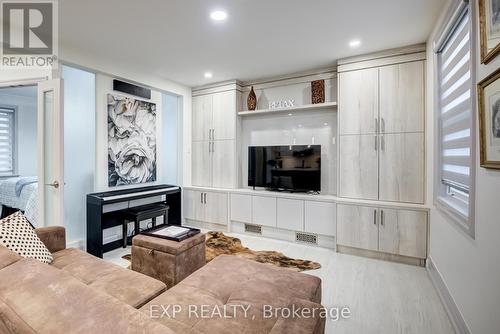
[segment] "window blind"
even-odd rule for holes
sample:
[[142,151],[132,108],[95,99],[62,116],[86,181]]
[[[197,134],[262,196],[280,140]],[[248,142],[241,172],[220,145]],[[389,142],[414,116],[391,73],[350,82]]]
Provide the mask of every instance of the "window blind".
[[14,136],[14,130],[15,110],[12,108],[0,107],[0,175],[10,175],[14,174],[14,149],[15,145]]
[[444,187],[444,193],[448,195],[448,200],[452,206],[459,208],[464,215],[468,215],[468,197],[471,185],[471,171],[472,161],[471,154],[473,141],[471,136],[472,118],[472,92],[471,63],[471,38],[469,9],[466,9],[438,52],[439,108],[440,164],[441,181]]

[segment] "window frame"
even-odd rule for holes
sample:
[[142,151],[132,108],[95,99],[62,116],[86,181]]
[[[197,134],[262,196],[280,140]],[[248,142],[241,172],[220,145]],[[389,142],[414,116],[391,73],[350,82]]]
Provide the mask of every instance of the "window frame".
[[[439,211],[443,213],[463,231],[472,238],[475,239],[475,206],[477,141],[476,137],[477,133],[477,124],[476,117],[477,113],[476,82],[477,47],[475,5],[464,1],[458,1],[454,0],[450,5],[447,16],[434,43],[433,57],[434,63],[434,115],[435,121],[434,128],[437,135],[435,136],[434,165],[434,205]],[[441,120],[440,98],[441,98],[439,73],[440,73],[440,64],[438,52],[447,41],[449,37],[459,25],[466,11],[468,11],[469,19],[470,53],[470,69],[471,85],[470,89],[471,109],[471,113],[470,136],[471,140],[470,155],[470,183],[468,199],[468,214],[464,215],[460,210],[452,206],[445,198],[452,195],[443,195],[443,190],[446,186],[442,181],[442,171],[443,167],[442,154],[442,139],[440,122]]]
[[14,105],[8,105],[0,104],[0,109],[11,110],[13,115],[12,120],[12,135],[13,139],[12,152],[12,169],[11,173],[5,173],[0,171],[0,178],[5,178],[17,176],[17,169],[18,171],[17,165],[18,139],[17,134],[18,112],[18,107]]

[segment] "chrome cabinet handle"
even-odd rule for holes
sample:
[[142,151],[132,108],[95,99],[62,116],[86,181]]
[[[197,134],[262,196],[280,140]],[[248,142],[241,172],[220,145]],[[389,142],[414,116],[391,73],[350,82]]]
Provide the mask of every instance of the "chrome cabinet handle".
[[385,211],[381,210],[381,225],[384,226],[384,212]]
[[58,181],[57,180],[55,181],[51,182],[53,183],[46,184],[44,185],[51,186],[57,189],[57,187],[58,189],[60,185]]
[[375,132],[378,133],[379,126],[378,121],[378,119],[377,118],[373,119],[375,120]]
[[381,150],[384,151],[385,151],[385,139],[383,135],[382,135],[380,139],[381,142],[380,147],[381,145]]
[[204,204],[208,203],[207,202],[207,195],[208,194],[204,193]]
[[373,221],[374,225],[377,225],[377,210],[375,209],[373,213],[374,213],[373,216]]
[[203,204],[203,193],[200,193],[200,203]]
[[374,136],[375,146],[375,151],[379,150],[378,149],[378,136],[376,135]]
[[385,133],[385,119],[383,118],[381,118],[381,123],[380,121],[381,127],[381,132],[384,133]]
[[215,129],[212,129],[212,140],[215,140]]

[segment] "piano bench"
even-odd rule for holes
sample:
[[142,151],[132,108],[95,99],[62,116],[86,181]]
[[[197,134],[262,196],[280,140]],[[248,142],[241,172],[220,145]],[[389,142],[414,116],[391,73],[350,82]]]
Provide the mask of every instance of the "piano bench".
[[121,217],[123,220],[122,226],[123,230],[123,248],[127,247],[128,233],[128,222],[134,222],[134,235],[140,234],[140,222],[145,220],[152,219],[152,227],[156,227],[156,218],[162,216],[164,217],[163,221],[164,225],[168,223],[168,214],[169,206],[163,203],[152,203],[154,204],[149,204],[131,208],[125,210],[121,213]]

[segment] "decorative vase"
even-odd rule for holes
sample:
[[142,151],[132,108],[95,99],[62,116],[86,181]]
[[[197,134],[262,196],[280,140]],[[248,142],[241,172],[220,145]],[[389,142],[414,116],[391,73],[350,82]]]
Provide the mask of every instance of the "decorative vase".
[[324,80],[317,80],[311,82],[311,90],[312,104],[323,103],[325,102],[325,84]]
[[250,110],[252,111],[256,109],[257,101],[256,95],[252,86],[249,94],[247,100],[247,104],[248,110]]

